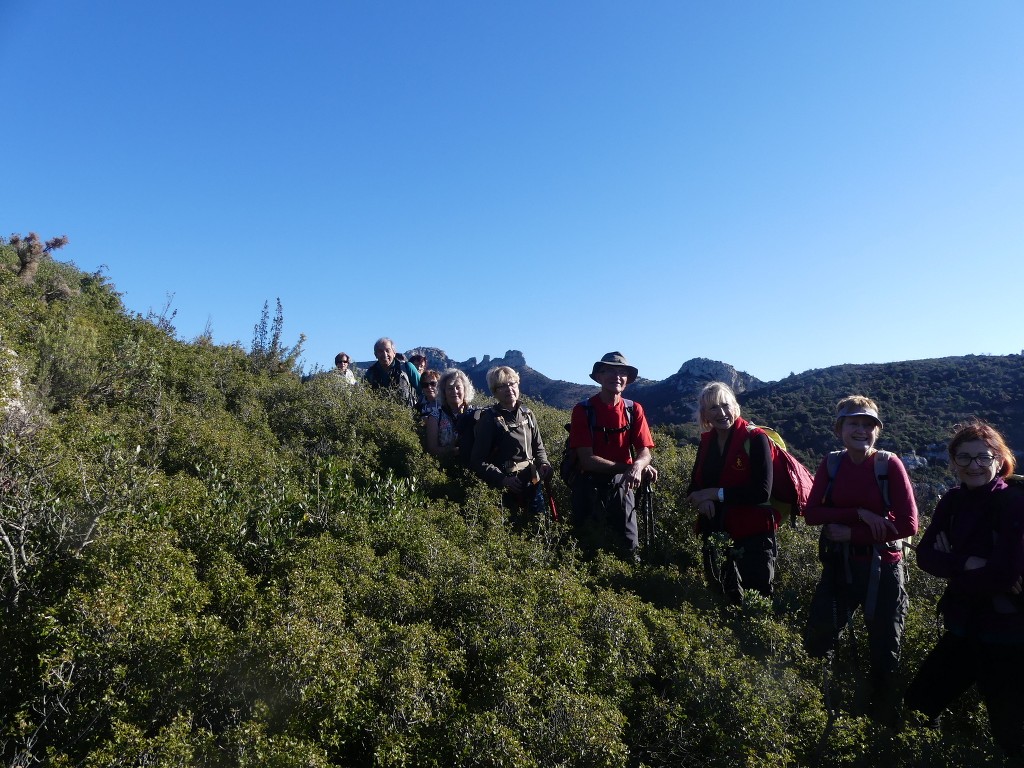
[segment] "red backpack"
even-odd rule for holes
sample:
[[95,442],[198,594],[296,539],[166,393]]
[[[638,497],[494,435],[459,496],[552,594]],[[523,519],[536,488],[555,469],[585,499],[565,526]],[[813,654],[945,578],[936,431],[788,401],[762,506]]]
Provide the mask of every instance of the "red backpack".
[[[796,524],[797,517],[802,516],[808,500],[813,481],[813,475],[804,465],[787,451],[784,439],[772,428],[747,424],[748,433],[759,430],[768,435],[772,456],[773,481],[770,502],[780,513],[784,519],[788,514],[792,525]],[[749,456],[749,434],[743,446]]]

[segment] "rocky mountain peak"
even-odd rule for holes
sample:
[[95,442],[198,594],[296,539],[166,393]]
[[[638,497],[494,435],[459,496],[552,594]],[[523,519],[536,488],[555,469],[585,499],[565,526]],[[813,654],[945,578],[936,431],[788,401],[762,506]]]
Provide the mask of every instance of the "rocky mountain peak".
[[676,375],[680,379],[699,382],[703,384],[713,381],[721,381],[727,384],[738,394],[761,386],[763,382],[743,372],[738,371],[732,366],[725,363],[704,358],[693,358],[682,365]]

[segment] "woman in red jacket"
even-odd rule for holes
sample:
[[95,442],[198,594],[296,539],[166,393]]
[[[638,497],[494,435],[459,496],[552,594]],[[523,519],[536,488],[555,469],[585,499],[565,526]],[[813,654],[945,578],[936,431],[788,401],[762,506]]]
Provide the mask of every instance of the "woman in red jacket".
[[[740,408],[731,387],[721,382],[711,382],[701,391],[699,402],[699,421],[703,431],[686,499],[698,509],[698,529],[704,538],[704,564],[710,582],[717,583],[732,602],[741,603],[745,589],[754,589],[769,598],[772,593],[778,549],[775,533],[781,516],[769,503],[773,481],[771,448],[766,434],[740,417]],[[731,540],[720,572],[713,533],[725,531]]]

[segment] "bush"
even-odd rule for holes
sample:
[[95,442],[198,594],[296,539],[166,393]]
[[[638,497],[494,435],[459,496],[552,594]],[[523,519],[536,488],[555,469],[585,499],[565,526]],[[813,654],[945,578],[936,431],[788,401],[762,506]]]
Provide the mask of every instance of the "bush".
[[[695,451],[670,433],[656,434],[655,521],[639,567],[607,555],[584,559],[563,521],[515,531],[504,519],[497,492],[426,455],[407,408],[322,375],[303,381],[280,342],[277,320],[250,353],[238,347],[176,341],[168,318],[129,317],[107,280],[43,258],[31,283],[18,278],[16,250],[0,241],[0,339],[16,353],[23,393],[49,409],[31,430],[9,431],[0,442],[0,599],[4,613],[0,645],[6,673],[0,683],[0,755],[6,765],[418,766],[768,766],[997,765],[993,746],[978,736],[984,716],[977,698],[965,697],[949,714],[941,735],[912,725],[898,735],[824,704],[820,662],[806,659],[799,642],[806,606],[819,573],[814,528],[782,529],[776,598],[729,606],[704,585],[692,510],[684,500]],[[915,572],[902,673],[908,678],[934,642],[931,616],[941,583]],[[559,460],[569,413],[531,402],[552,462]],[[861,631],[845,642],[833,668],[834,701],[844,704],[859,672],[845,651],[864,641]],[[555,481],[554,499],[567,517],[568,491]],[[0,393],[12,389],[9,365],[0,366]]]

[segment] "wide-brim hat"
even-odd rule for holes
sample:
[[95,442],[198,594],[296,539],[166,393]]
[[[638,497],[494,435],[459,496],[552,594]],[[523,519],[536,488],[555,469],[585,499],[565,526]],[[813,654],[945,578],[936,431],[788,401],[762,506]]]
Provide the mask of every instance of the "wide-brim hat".
[[871,408],[852,405],[842,409],[837,415],[836,420],[837,429],[843,418],[858,416],[866,416],[874,420],[880,429],[884,426],[879,416],[877,411]]
[[590,378],[597,381],[596,374],[601,366],[611,366],[625,368],[627,373],[627,383],[631,383],[638,377],[638,369],[629,364],[625,356],[620,351],[606,353],[599,361],[595,362],[593,366]]

